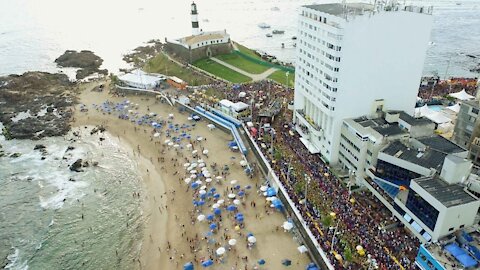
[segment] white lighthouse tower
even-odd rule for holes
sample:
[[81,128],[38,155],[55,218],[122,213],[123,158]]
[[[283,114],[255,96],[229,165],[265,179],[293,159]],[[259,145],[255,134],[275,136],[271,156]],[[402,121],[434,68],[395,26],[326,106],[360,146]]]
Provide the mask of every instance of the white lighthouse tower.
[[199,35],[200,33],[198,18],[198,14],[197,9],[195,2],[192,2],[191,6],[191,10],[192,28],[192,35]]

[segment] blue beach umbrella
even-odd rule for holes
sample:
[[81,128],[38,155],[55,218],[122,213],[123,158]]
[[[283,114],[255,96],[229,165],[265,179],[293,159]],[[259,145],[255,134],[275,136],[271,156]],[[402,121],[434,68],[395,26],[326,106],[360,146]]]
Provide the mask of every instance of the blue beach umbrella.
[[228,205],[226,209],[229,211],[234,211],[238,208],[234,205],[229,205],[229,207]]
[[247,185],[246,187],[245,185],[245,189],[251,189],[252,186],[251,185]]
[[217,199],[220,198],[220,194],[217,193],[212,196]]
[[213,230],[217,228],[217,225],[215,223],[211,223],[209,227],[212,231]]
[[206,194],[201,194],[200,197],[201,199],[205,199],[206,198]]
[[214,214],[217,215],[221,215],[221,210],[222,209],[218,208],[214,210]]
[[259,259],[261,260],[258,260],[258,264],[261,265],[263,265],[267,262],[263,259]]
[[194,270],[194,265],[190,262],[186,263],[183,267],[183,270]]
[[195,182],[191,184],[191,187],[195,189],[199,187],[199,184],[196,182]]
[[208,214],[206,218],[208,218],[206,219],[210,221],[214,219],[214,215],[212,214],[209,214],[209,216]]
[[239,188],[240,190],[240,185],[236,185],[234,188],[238,190]]
[[271,197],[276,195],[277,194],[274,188],[273,187],[269,187],[266,192],[267,193],[267,197]]
[[244,218],[242,214],[241,216],[237,216],[236,219],[238,222],[243,222],[244,220]]
[[237,194],[240,196],[244,196],[245,194],[245,192],[243,191],[241,191]]
[[216,188],[212,187],[210,190],[210,191],[215,192],[216,190]]
[[205,267],[205,268],[210,266],[214,264],[215,263],[211,260],[207,260],[207,261],[202,262],[202,266]]

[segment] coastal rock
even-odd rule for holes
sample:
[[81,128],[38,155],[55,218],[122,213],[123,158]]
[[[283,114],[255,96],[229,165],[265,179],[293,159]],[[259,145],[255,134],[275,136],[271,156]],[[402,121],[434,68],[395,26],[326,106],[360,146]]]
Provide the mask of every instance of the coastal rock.
[[89,167],[89,162],[87,161],[85,161],[82,163],[82,167]]
[[17,158],[21,156],[21,153],[15,152],[17,153],[13,153],[8,156],[11,158]]
[[92,74],[97,73],[105,75],[108,75],[108,71],[106,69],[100,70],[99,68],[103,62],[103,59],[96,55],[92,51],[84,50],[79,52],[71,50],[68,50],[54,61],[61,67],[71,67],[80,68],[76,74],[76,79],[82,79]]
[[46,146],[45,146],[41,144],[37,144],[36,146],[35,144],[34,150],[46,149]]
[[82,161],[83,163],[82,159],[79,159],[77,160],[68,168],[72,171],[78,172],[82,172],[84,170],[80,169],[82,168]]
[[[0,77],[0,94],[0,120],[4,125],[3,133],[7,139],[39,139],[44,137],[65,135],[70,129],[70,120],[72,113],[69,107],[76,102],[76,98],[74,84],[70,82],[67,76],[63,74],[52,74],[44,72],[28,72],[21,75],[12,75],[5,77]],[[12,120],[19,115],[25,116],[20,119]]]
[[92,166],[97,167],[99,163],[95,161],[93,161],[92,164]]
[[71,151],[75,149],[75,147],[73,146],[68,146],[65,152]]

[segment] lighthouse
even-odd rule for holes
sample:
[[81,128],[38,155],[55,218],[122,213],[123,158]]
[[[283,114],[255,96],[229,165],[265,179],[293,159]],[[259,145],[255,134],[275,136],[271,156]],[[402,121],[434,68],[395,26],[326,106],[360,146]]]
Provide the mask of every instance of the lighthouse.
[[192,2],[191,6],[191,10],[192,28],[192,35],[199,35],[200,33],[198,18],[198,13],[197,8],[195,2]]

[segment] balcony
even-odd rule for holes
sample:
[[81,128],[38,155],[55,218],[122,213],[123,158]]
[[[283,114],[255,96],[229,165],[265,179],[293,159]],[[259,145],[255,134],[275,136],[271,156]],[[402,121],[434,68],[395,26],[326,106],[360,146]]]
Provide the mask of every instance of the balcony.
[[323,133],[322,129],[318,126],[311,120],[306,116],[304,110],[296,110],[296,115],[300,122],[307,127],[309,132],[310,132],[315,136],[321,136],[324,134]]

